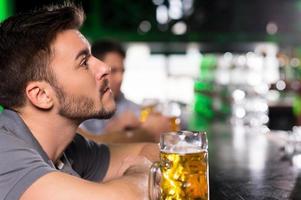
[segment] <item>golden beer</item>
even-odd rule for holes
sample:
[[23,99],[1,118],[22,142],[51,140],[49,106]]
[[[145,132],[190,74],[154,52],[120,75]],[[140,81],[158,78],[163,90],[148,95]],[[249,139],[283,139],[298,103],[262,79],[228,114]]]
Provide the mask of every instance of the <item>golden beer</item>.
[[154,162],[150,169],[149,184],[149,196],[150,200],[209,200],[209,183],[208,156],[208,144],[207,137],[205,132],[188,131],[182,130],[184,131],[170,132],[161,134],[160,141],[160,161]]
[[170,131],[180,131],[180,121],[179,117],[175,116],[171,116],[169,117],[170,125]]
[[152,105],[147,105],[142,107],[141,109],[140,116],[140,120],[141,122],[145,122],[150,113],[154,112],[155,110],[156,105],[154,104]]
[[160,155],[161,161],[161,165],[160,169],[162,173],[161,186],[160,188],[161,192],[160,196],[160,200],[208,200],[208,179],[207,181],[208,174],[207,157],[208,155],[206,150],[193,153],[181,154],[172,152],[170,153],[162,151]]

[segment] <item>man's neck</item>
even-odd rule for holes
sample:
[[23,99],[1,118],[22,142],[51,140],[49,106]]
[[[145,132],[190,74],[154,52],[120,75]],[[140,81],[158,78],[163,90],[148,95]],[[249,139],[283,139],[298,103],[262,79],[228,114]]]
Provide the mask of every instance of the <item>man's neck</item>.
[[28,127],[45,152],[48,156],[50,160],[54,162],[59,158],[65,149],[72,140],[75,134],[77,128],[77,124],[67,119],[52,111],[41,111],[34,108],[26,108],[19,112],[20,116]]

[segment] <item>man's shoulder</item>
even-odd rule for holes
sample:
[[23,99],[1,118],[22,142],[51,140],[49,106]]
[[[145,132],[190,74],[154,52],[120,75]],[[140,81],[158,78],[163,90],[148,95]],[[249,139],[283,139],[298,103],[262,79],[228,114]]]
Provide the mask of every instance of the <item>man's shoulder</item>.
[[16,112],[9,110],[4,110],[4,112],[0,114],[0,148],[11,148],[9,149],[18,148],[24,148],[35,149],[39,148],[35,144],[35,142],[33,136],[32,136],[30,131],[24,123],[20,118]]
[[28,136],[29,137],[27,133],[29,130],[16,112],[12,110],[9,110],[5,109],[0,115],[0,137],[4,140],[6,139],[11,140],[16,142],[17,141],[21,142],[22,141],[21,136],[27,137]]
[[11,131],[7,130],[3,127],[0,127],[0,175],[0,185],[2,185],[0,188],[0,199],[15,199],[19,198],[22,193],[36,180],[40,177],[54,170],[44,161],[42,157],[36,149],[31,146],[23,140],[15,135]]
[[23,147],[27,146],[28,147],[26,143],[21,139],[19,138],[12,132],[5,127],[3,126],[1,126],[0,129],[0,149],[7,148],[11,148],[25,146]]

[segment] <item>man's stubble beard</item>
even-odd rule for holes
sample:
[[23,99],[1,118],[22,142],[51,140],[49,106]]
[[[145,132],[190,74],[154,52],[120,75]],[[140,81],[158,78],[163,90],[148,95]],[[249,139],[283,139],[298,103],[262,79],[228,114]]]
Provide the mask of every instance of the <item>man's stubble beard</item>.
[[[78,123],[80,123],[85,120],[93,118],[102,119],[106,119],[111,118],[114,114],[116,109],[114,106],[114,109],[110,110],[106,110],[104,106],[102,105],[100,106],[100,110],[96,110],[95,108],[96,108],[95,104],[92,99],[85,96],[81,96],[67,95],[65,91],[61,88],[57,86],[54,86],[60,105],[59,114],[62,116],[75,121]],[[99,99],[99,103],[101,103],[101,99]]]

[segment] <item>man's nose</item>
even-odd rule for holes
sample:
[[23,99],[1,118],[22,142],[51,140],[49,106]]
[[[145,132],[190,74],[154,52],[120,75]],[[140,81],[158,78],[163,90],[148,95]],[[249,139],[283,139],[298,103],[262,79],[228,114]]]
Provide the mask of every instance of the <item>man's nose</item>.
[[111,68],[106,64],[100,60],[98,59],[96,59],[96,79],[99,80],[106,76],[108,76],[111,72]]

